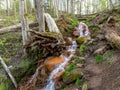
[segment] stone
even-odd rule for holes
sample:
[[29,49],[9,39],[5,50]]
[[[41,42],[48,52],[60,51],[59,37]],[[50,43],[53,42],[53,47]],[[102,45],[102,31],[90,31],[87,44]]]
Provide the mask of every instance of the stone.
[[58,80],[58,81],[61,80],[61,77],[64,72],[63,68],[62,70],[61,68],[58,73],[54,74],[52,79],[55,81]]
[[57,56],[59,57],[52,57],[46,60],[44,64],[45,68],[50,72],[58,65],[64,62],[65,60],[65,58],[61,56]]
[[68,37],[64,40],[66,41],[66,45],[72,45],[72,41],[73,41],[71,37]]
[[79,31],[73,31],[73,36],[78,37],[79,37]]
[[65,72],[62,76],[63,81],[65,84],[69,84],[73,82],[78,78],[81,78],[83,75],[82,71],[79,69],[81,68],[77,68],[69,72]]

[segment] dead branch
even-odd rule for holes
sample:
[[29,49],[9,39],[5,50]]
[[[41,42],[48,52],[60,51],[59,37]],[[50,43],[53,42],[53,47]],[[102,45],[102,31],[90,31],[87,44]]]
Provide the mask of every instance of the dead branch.
[[0,61],[3,66],[4,69],[8,75],[15,87],[16,88],[17,88],[17,84],[9,69],[2,58],[1,57],[0,55]]

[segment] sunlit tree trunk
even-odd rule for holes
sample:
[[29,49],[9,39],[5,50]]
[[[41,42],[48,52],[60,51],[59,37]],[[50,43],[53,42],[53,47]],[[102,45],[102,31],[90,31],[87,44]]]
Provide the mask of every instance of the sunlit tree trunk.
[[71,0],[71,14],[74,14],[74,9],[73,0]]
[[[23,45],[25,45],[28,38],[27,37],[27,32],[29,29],[28,22],[27,21],[27,17],[25,13],[25,1],[24,0],[20,0],[20,17],[22,30],[22,33]],[[24,52],[26,55],[26,50],[24,48]]]
[[69,13],[69,0],[67,0],[67,13]]
[[45,32],[45,26],[44,13],[44,0],[37,0],[37,9],[38,19],[39,27],[39,31],[42,32],[42,31]]
[[112,0],[109,0],[110,4],[110,7],[113,8],[114,8],[114,6]]
[[14,0],[14,13],[15,19],[17,19],[16,16],[16,0]]
[[6,2],[7,14],[9,17],[10,13],[9,4],[9,0],[6,0]]

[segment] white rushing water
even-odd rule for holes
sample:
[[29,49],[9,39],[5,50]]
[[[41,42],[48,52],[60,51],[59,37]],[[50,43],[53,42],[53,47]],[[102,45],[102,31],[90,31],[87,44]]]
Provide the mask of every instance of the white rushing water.
[[[62,54],[61,56],[65,59],[65,61],[56,67],[51,73],[47,81],[47,85],[45,86],[44,90],[55,90],[55,85],[54,87],[55,83],[53,80],[52,80],[54,75],[55,75],[61,70],[65,71],[64,70],[64,69],[69,60],[71,60],[72,56],[73,58],[74,53],[72,53],[68,56],[66,56]],[[79,38],[80,37],[81,37],[85,35],[89,35],[90,33],[86,24],[82,23],[80,23],[78,27],[80,34]],[[69,47],[67,51],[68,52],[75,52],[77,48],[77,44],[76,41],[72,41],[72,45],[70,46]],[[84,33],[83,32],[83,25],[85,25],[86,29]]]

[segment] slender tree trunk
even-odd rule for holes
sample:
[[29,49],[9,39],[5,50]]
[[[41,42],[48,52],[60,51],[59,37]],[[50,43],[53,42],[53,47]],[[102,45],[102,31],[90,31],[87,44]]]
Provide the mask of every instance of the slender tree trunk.
[[69,0],[67,0],[67,13],[69,13]]
[[8,17],[10,15],[9,4],[9,0],[6,0],[7,12]]
[[42,31],[45,32],[45,26],[44,13],[44,0],[37,0],[37,6],[38,18],[39,27],[39,31],[42,32]]
[[74,7],[73,2],[75,1],[71,0],[71,14],[74,14]]
[[110,6],[113,10],[114,6],[112,0],[109,0],[110,4]]
[[16,16],[16,0],[14,0],[14,13],[15,19],[17,19]]
[[[25,13],[25,4],[24,0],[20,0],[20,16],[22,29],[22,33],[23,45],[25,45],[27,40],[27,30],[29,30],[28,22],[27,21],[27,17]],[[24,52],[26,55],[26,50],[24,48]]]

